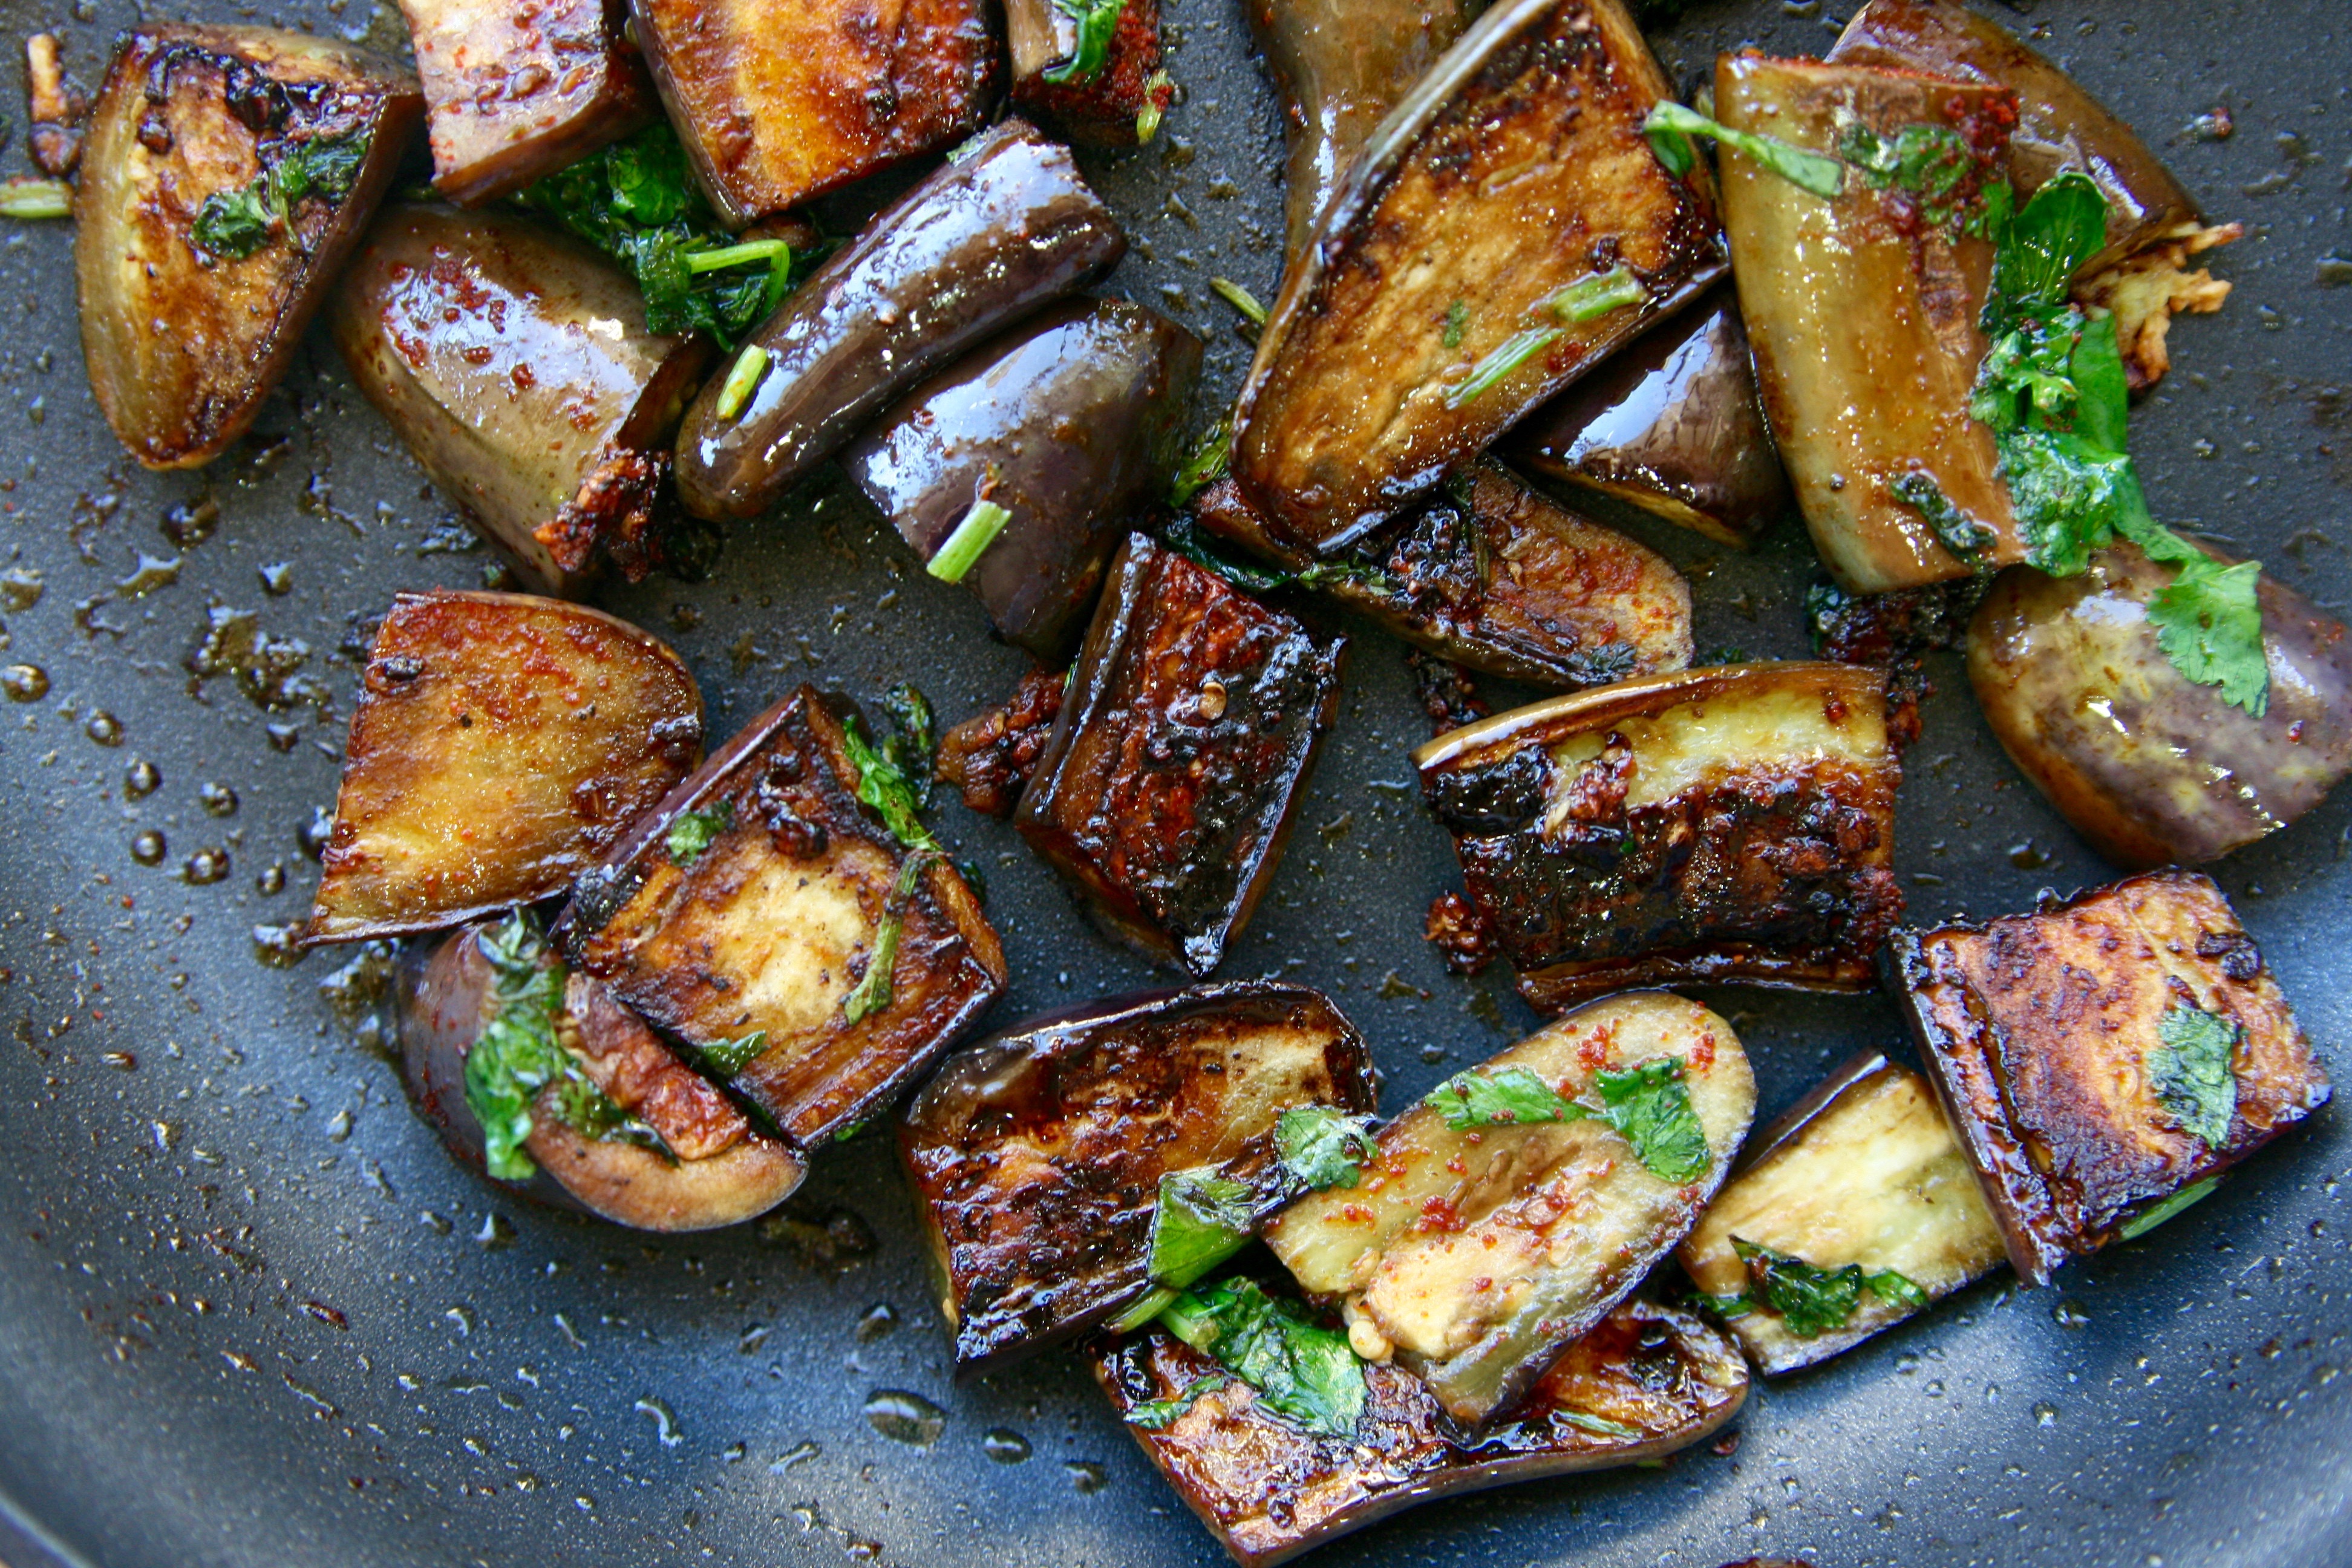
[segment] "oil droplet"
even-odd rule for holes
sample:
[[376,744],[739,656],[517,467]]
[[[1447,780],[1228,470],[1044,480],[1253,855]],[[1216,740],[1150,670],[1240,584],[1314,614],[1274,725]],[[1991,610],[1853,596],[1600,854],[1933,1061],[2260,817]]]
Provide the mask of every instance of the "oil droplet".
[[348,1139],[354,1128],[354,1119],[349,1108],[339,1109],[327,1125],[327,1135],[331,1142],[341,1142]]
[[169,852],[165,836],[160,831],[150,829],[138,833],[131,841],[131,853],[134,860],[142,865],[152,866],[160,864]]
[[210,498],[203,498],[193,503],[175,505],[165,511],[160,524],[161,531],[176,546],[184,550],[204,542],[215,531],[220,517],[218,503]]
[[11,612],[21,612],[35,607],[45,593],[45,584],[40,572],[19,567],[0,574],[0,605]]
[[327,807],[314,806],[310,818],[298,832],[298,843],[302,852],[313,861],[320,860],[332,832],[334,816]]
[[95,744],[110,748],[121,744],[124,736],[121,721],[110,712],[102,709],[93,710],[85,721],[85,733]]
[[516,1239],[517,1234],[512,1223],[500,1214],[492,1212],[486,1215],[475,1237],[476,1241],[487,1249],[501,1249],[512,1246]]
[[943,1432],[947,1412],[921,1395],[904,1391],[880,1390],[869,1396],[863,1410],[873,1428],[887,1438],[925,1448],[937,1441]]
[[1064,1468],[1076,1490],[1082,1494],[1091,1494],[1100,1490],[1108,1484],[1108,1477],[1106,1469],[1101,1464],[1089,1460],[1065,1461]]
[[46,696],[49,689],[49,679],[45,670],[37,666],[27,664],[14,664],[0,669],[0,694],[5,694],[9,700],[22,703],[37,701]]
[[2043,1427],[2055,1426],[2059,1409],[2053,1405],[2046,1401],[2034,1404],[2032,1408],[2037,1426]]
[[649,1416],[654,1423],[656,1436],[661,1446],[667,1448],[678,1447],[682,1441],[682,1434],[678,1428],[674,1412],[664,1401],[656,1396],[646,1395],[635,1400],[634,1409]]
[[2090,1321],[2089,1317],[2073,1300],[2062,1300],[2053,1307],[2052,1315],[2053,1320],[2059,1326],[2071,1330],[2083,1328]]
[[115,591],[127,600],[139,598],[177,583],[183,563],[179,558],[158,558],[141,552],[134,572],[115,583]]
[[453,1230],[452,1222],[443,1215],[434,1211],[428,1210],[420,1212],[419,1220],[437,1235],[447,1237]]
[[287,884],[286,869],[282,862],[274,862],[257,875],[256,881],[257,891],[266,896],[274,896],[283,891]]
[[894,1310],[887,1302],[875,1304],[860,1318],[854,1334],[858,1343],[870,1343],[888,1334],[898,1325],[898,1319]]
[[257,961],[267,967],[283,969],[297,966],[306,955],[301,939],[303,927],[300,922],[286,924],[256,924],[250,932],[253,953]]
[[2021,870],[2033,870],[2042,868],[2050,863],[2051,855],[2030,839],[2011,847],[2007,852],[2010,862],[2015,868]]
[[282,596],[290,592],[292,587],[292,564],[287,561],[262,565],[257,571],[264,591],[274,596]]
[[136,800],[151,795],[161,786],[162,779],[159,770],[149,761],[142,758],[133,760],[126,768],[123,780],[122,792],[126,799]]
[[226,784],[211,783],[203,786],[199,793],[200,803],[207,815],[215,817],[226,817],[233,815],[238,810],[239,800],[235,789]]
[[443,1315],[446,1321],[449,1322],[459,1338],[469,1337],[477,1321],[476,1316],[470,1309],[460,1305],[446,1310]]
[[193,885],[209,885],[218,883],[227,877],[231,868],[231,858],[226,848],[209,847],[198,851],[184,863],[182,874],[183,879]]
[[819,1446],[812,1441],[803,1440],[786,1451],[769,1466],[769,1471],[774,1474],[783,1474],[800,1465],[817,1458],[822,1451]]
[[1010,1465],[1023,1463],[1032,1456],[1031,1443],[1021,1434],[1010,1428],[999,1427],[991,1429],[983,1435],[982,1446],[986,1456],[997,1463]]

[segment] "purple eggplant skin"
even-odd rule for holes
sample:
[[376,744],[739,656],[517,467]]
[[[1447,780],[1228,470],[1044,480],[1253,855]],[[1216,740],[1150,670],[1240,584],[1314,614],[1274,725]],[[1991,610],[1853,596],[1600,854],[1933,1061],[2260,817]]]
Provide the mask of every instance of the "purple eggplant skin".
[[1735,548],[1745,548],[1792,505],[1791,492],[1763,414],[1746,332],[1732,287],[1727,282],[1528,418],[1507,440],[1505,458],[1542,481],[1602,493]]
[[2352,632],[2291,589],[2264,574],[2257,590],[2270,679],[2268,709],[2259,719],[2223,700],[2214,688],[2189,682],[2163,653],[2145,606],[2176,574],[2126,542],[2095,555],[2086,572],[2063,580],[2016,567],[1997,579],[1969,629],[1969,674],[1986,720],[2014,763],[2097,852],[2124,870],[2206,863],[2286,826],[2319,803],[2352,767]]
[[714,376],[686,416],[677,442],[677,478],[688,510],[710,520],[754,516],[845,444],[890,401],[982,340],[1099,276],[1123,255],[1127,242],[1112,214],[1085,184],[1068,151],[1019,120],[1006,120],[976,138],[872,221],[859,239],[826,262],[751,338],[769,359],[751,398],[732,418],[719,413],[727,375]]
[[1065,658],[1129,525],[1164,491],[1180,458],[1183,426],[1203,351],[1199,337],[1155,312],[1120,300],[1067,300],[975,353],[911,394],[847,449],[843,463],[852,479],[924,559],[932,557],[982,495],[1010,510],[1010,521],[962,580],[982,600],[1001,636],[1051,664]]

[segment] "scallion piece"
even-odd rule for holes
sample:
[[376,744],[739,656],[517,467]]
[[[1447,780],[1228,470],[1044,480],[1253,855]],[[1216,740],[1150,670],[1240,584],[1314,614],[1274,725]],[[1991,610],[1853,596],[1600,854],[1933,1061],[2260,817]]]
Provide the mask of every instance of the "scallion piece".
[[685,252],[685,258],[688,270],[695,274],[761,262],[789,266],[792,247],[781,238],[746,242],[703,250]]
[[1153,141],[1163,121],[1166,102],[1172,98],[1173,78],[1164,69],[1156,70],[1146,79],[1143,89],[1143,106],[1137,115],[1136,132],[1139,146],[1148,144]]
[[1631,268],[1621,265],[1608,273],[1592,276],[1565,287],[1551,296],[1548,309],[1565,321],[1579,325],[1624,307],[1647,302],[1648,291]]
[[1445,401],[1447,408],[1454,408],[1491,389],[1564,335],[1563,327],[1527,329],[1512,335],[1475,366],[1469,376],[1448,391]]
[[1655,155],[1671,174],[1687,174],[1695,160],[1686,137],[1706,135],[1748,157],[1779,177],[1827,200],[1843,194],[1845,170],[1842,161],[1764,134],[1732,130],[1680,104],[1662,101],[1654,108],[1642,128]]
[[2158,1227],[2210,1194],[2218,1182],[2218,1177],[2209,1177],[2179,1191],[2136,1216],[2121,1227],[2120,1239],[2134,1240]]
[[1009,510],[984,498],[977,500],[926,565],[927,574],[946,583],[960,583],[1011,519]]
[[1212,289],[1255,324],[1264,326],[1268,322],[1268,311],[1248,289],[1223,277],[1213,277],[1209,282]]
[[719,419],[733,419],[741,413],[763,377],[770,363],[770,353],[764,347],[755,343],[746,346],[735,361],[720,388],[716,412]]
[[71,215],[72,188],[61,181],[16,177],[0,181],[0,216],[26,220],[64,218]]

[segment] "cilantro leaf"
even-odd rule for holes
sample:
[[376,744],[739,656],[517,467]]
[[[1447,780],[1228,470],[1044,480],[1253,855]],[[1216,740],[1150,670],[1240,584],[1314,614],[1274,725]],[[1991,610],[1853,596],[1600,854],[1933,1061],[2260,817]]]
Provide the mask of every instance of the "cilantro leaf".
[[2219,688],[2222,700],[2258,718],[2267,711],[2269,676],[2258,594],[2260,563],[2249,561],[2226,569],[2207,557],[2184,563],[2174,582],[2150,596],[2147,616],[2158,628],[2158,646],[2174,665],[2192,681]]
[[2179,1127],[2217,1151],[2226,1146],[2237,1103],[2237,1081],[2231,1063],[2244,1033],[2241,1025],[2195,1007],[2175,1005],[2168,1009],[2158,1025],[2159,1043],[2147,1052],[2144,1063],[2151,1089]]
[[689,866],[734,824],[733,801],[722,799],[709,810],[688,810],[673,818],[664,843],[670,858],[682,868]]
[[1148,1269],[1153,1281],[1171,1288],[1189,1285],[1238,1250],[1249,1239],[1255,1219],[1250,1187],[1244,1183],[1217,1174],[1213,1168],[1200,1167],[1162,1174],[1153,1216]]
[[1344,1334],[1317,1325],[1297,1301],[1270,1297],[1252,1280],[1235,1279],[1203,1291],[1182,1291],[1161,1313],[1158,1321],[1181,1340],[1209,1355],[1255,1390],[1261,1405],[1312,1434],[1347,1437],[1356,1431],[1368,1395],[1362,1366]]
[[2065,170],[2043,184],[2011,218],[1999,240],[1987,311],[1995,319],[1986,329],[2005,328],[2024,313],[2063,307],[2074,275],[2105,246],[2107,200],[2094,180],[2078,170]]
[[1276,1152],[1284,1168],[1311,1192],[1358,1185],[1362,1164],[1375,1157],[1376,1147],[1368,1128],[1369,1117],[1349,1116],[1328,1106],[1310,1106],[1284,1110],[1276,1121]]
[[1124,1417],[1125,1423],[1150,1430],[1163,1429],[1185,1414],[1202,1395],[1230,1382],[1230,1373],[1220,1372],[1205,1374],[1193,1380],[1171,1398],[1140,1402],[1130,1407]]
[[907,849],[930,854],[943,853],[941,845],[920,820],[919,794],[904,765],[905,752],[887,744],[877,748],[867,740],[862,724],[853,714],[843,721],[845,747],[857,775],[856,798],[877,814],[892,834]]
[[1603,1107],[1601,1116],[1632,1144],[1641,1163],[1662,1180],[1678,1184],[1693,1182],[1707,1173],[1712,1159],[1705,1131],[1689,1101],[1682,1057],[1662,1057],[1650,1058],[1623,1073],[1600,1072],[1594,1082]]
[[1798,1258],[1734,1237],[1731,1242],[1736,1254],[1748,1268],[1752,1289],[1742,1300],[1780,1317],[1787,1331],[1800,1338],[1813,1338],[1846,1325],[1865,1289],[1892,1305],[1916,1311],[1929,1303],[1925,1290],[1894,1269],[1865,1273],[1860,1265],[1851,1263],[1835,1269],[1822,1269]]
[[291,210],[308,196],[336,203],[350,193],[364,166],[373,137],[367,131],[359,131],[338,136],[320,136],[282,145],[252,181],[241,189],[211,193],[200,205],[190,230],[193,243],[211,254],[242,259],[257,252],[279,230],[291,231]]
[[1933,477],[1924,469],[1914,469],[1897,477],[1890,487],[1896,499],[1919,513],[1948,552],[1973,570],[1983,571],[1983,552],[1998,537],[1994,529],[1950,501]]
[[754,1030],[736,1040],[717,1042],[698,1046],[698,1053],[709,1068],[722,1077],[732,1079],[765,1051],[767,1045],[765,1030]]
[[267,244],[274,229],[276,216],[266,198],[266,178],[257,178],[250,187],[209,194],[199,207],[191,229],[191,237],[198,247],[214,255],[241,259],[250,257]]
[[2069,375],[2075,390],[2074,426],[2076,435],[2108,452],[2125,453],[2128,402],[2128,381],[2121,356],[2115,321],[2111,315],[2084,322],[2069,363]]
[[910,683],[898,682],[887,689],[879,700],[895,731],[881,749],[892,759],[909,785],[918,807],[929,807],[938,748],[934,710],[926,696]]
[[1535,1073],[1525,1068],[1510,1067],[1489,1072],[1479,1068],[1456,1075],[1425,1095],[1423,1102],[1440,1112],[1449,1129],[1459,1131],[1475,1127],[1535,1124],[1581,1120],[1591,1114],[1587,1109],[1559,1095]]
[[1053,0],[1055,8],[1078,25],[1075,45],[1069,58],[1042,71],[1043,79],[1056,85],[1088,80],[1099,74],[1106,66],[1127,0]]

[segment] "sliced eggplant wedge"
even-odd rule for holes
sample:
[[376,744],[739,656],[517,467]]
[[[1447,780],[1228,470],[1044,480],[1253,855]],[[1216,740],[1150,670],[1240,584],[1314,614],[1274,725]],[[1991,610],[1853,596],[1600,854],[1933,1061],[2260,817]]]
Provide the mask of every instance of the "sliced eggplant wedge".
[[1472,0],[1266,0],[1245,9],[1284,100],[1287,159],[1285,182],[1286,283],[1355,155],[1383,120],[1475,20],[1481,7]]
[[1078,18],[1085,7],[1066,8],[1049,0],[1005,0],[1004,19],[1013,74],[1012,100],[1018,110],[1058,129],[1071,142],[1090,145],[1131,147],[1150,140],[1174,96],[1174,83],[1163,69],[1159,0],[1116,0],[1115,19],[1107,37],[1097,38]]
[[[1722,1300],[1748,1298],[1728,1326],[1748,1356],[1767,1375],[1790,1372],[1831,1358],[1990,1273],[2007,1260],[1999,1228],[1984,1202],[1973,1172],[1927,1080],[1875,1052],[1850,1059],[1766,1132],[1679,1249],[1680,1262],[1700,1289]],[[1793,1259],[1808,1292],[1790,1313],[1775,1310],[1772,1283],[1759,1284],[1756,1275]]]
[[160,469],[202,467],[244,434],[274,388],[397,169],[423,115],[423,99],[407,75],[358,51],[310,37],[261,27],[170,25],[139,27],[122,36],[89,124],[75,204],[75,268],[84,352],[93,392],[114,434],[141,465]]
[[2270,674],[2268,706],[2259,718],[2221,700],[2216,689],[2189,682],[2160,648],[2147,604],[2176,574],[2127,542],[2095,554],[2084,574],[2060,580],[2021,567],[1998,578],[1969,630],[1969,671],[1985,717],[2014,763],[2104,857],[2126,870],[2210,861],[2286,826],[2319,803],[2352,767],[2352,633],[2290,588],[2263,575],[2257,593]]
[[1793,662],[1729,666],[1640,680],[1530,705],[1446,733],[1415,751],[1425,798],[1453,837],[1469,896],[1517,971],[1520,992],[1547,1012],[1623,985],[1706,981],[1843,992],[1869,986],[1876,953],[1902,914],[1902,895],[1890,868],[1898,760],[1888,737],[1885,673],[1850,666]]
[[689,412],[678,441],[678,484],[688,509],[711,519],[754,515],[840,447],[890,402],[985,339],[1107,270],[1125,251],[1125,239],[1110,212],[1085,184],[1069,153],[1021,121],[1009,120],[987,131],[877,216],[856,241],[827,260],[756,334],[739,363],[763,365],[749,396],[730,390],[730,376],[714,378]]
[[520,188],[636,131],[660,111],[643,58],[625,35],[628,10],[623,0],[563,0],[521,5],[514,0],[401,0],[426,100],[436,191],[463,206],[479,205]]
[[1193,333],[1151,310],[1120,301],[1075,300],[1059,305],[970,356],[910,395],[844,453],[846,472],[927,563],[933,559],[982,500],[1011,513],[1001,531],[960,579],[977,594],[1003,637],[1050,663],[1066,658],[1128,528],[1165,491],[1177,464],[1203,344]]
[[1732,287],[1720,284],[1685,312],[1656,329],[1528,418],[1506,439],[1505,458],[1543,481],[1599,492],[1736,548],[1744,548],[1790,508],[1792,497],[1759,402],[1747,335]]
[[1131,536],[1113,566],[1055,727],[1016,812],[1015,824],[1031,847],[1079,891],[1100,925],[1144,952],[1202,979],[1213,971],[1270,882],[1316,754],[1336,712],[1346,638],[1318,639],[1292,617],[1255,602],[1219,577],[1139,534]]
[[436,207],[396,207],[374,227],[335,292],[331,328],[354,380],[475,527],[534,591],[572,598],[585,593],[607,563],[634,582],[671,559],[677,520],[670,482],[670,437],[710,358],[713,345],[702,335],[658,336],[643,331],[641,297],[627,277],[582,244],[530,220],[503,212],[460,213]]
[[803,1150],[874,1114],[911,1083],[987,1008],[1006,981],[1003,949],[969,886],[941,853],[906,847],[858,797],[862,775],[834,709],[806,686],[754,720],[646,815],[582,879],[558,928],[572,963],[606,984],[625,1005],[702,1054],[735,1091]]
[[1324,214],[1263,335],[1234,419],[1234,473],[1276,533],[1300,548],[1327,552],[1378,526],[1642,328],[1723,273],[1724,251],[1703,173],[1668,176],[1640,133],[1642,121],[1668,90],[1662,73],[1620,0],[1502,0],[1474,24],[1373,133]]
[[739,228],[908,158],[943,147],[979,127],[1002,84],[991,6],[979,0],[823,0],[781,6],[764,0],[631,0],[635,37],[708,196],[728,225]]
[[[1921,220],[1907,193],[1850,177],[1841,195],[1824,200],[1729,149],[1721,157],[1722,199],[1744,319],[1770,427],[1821,558],[1844,588],[1867,595],[1911,587],[2012,564],[2026,553],[1990,429],[1969,417],[1969,401],[1987,344],[1978,321],[1990,281],[1993,242]],[[1726,54],[1716,69],[1715,111],[1724,125],[1831,155],[1856,124],[1892,141],[1907,126],[1934,125],[1958,133],[1979,159],[1983,178],[2002,167],[2016,100],[2007,88],[1949,81],[1866,67]],[[1899,497],[1898,489],[1930,484],[1948,504],[1993,535],[1962,560],[1920,510]]]
[[1656,552],[1544,499],[1494,464],[1480,462],[1397,522],[1356,542],[1325,563],[1276,536],[1231,479],[1219,480],[1194,498],[1192,517],[1202,529],[1269,562],[1411,643],[1479,671],[1550,687],[1585,686],[1687,668],[1692,653],[1690,587]]
[[1478,1077],[1534,1075],[1545,1089],[1570,1102],[1666,1067],[1704,1144],[1670,1181],[1643,1161],[1659,1158],[1597,1113],[1555,1121],[1454,1124],[1427,1101],[1385,1126],[1360,1184],[1308,1195],[1265,1222],[1265,1242],[1310,1295],[1343,1298],[1352,1344],[1370,1360],[1395,1357],[1426,1380],[1438,1403],[1454,1420],[1476,1426],[1516,1407],[1568,1344],[1598,1324],[1686,1234],[1722,1183],[1755,1111],[1755,1080],[1736,1033],[1710,1009],[1667,993],[1635,992],[1603,999],[1570,1013],[1475,1069]]
[[[541,1089],[530,1102],[523,1151],[537,1168],[522,1189],[535,1198],[642,1230],[669,1233],[709,1229],[743,1222],[772,1208],[801,1184],[803,1163],[788,1146],[758,1131],[722,1093],[670,1053],[647,1026],[586,975],[572,973],[562,979],[562,1002],[551,1019],[551,1041],[572,1063],[577,1075]],[[454,932],[436,946],[414,946],[404,959],[394,994],[404,1074],[415,1102],[463,1163],[483,1169],[487,1139],[467,1095],[467,1058],[501,1007],[497,970],[488,947],[495,927],[478,924]]]
[[1900,1004],[2003,1236],[2011,1266],[2029,1285],[2045,1285],[2057,1267],[2136,1232],[2135,1223],[2235,1163],[2316,1110],[2331,1095],[2327,1077],[2265,963],[2218,887],[2201,873],[2170,869],[2138,875],[2024,915],[1897,933],[1891,965]]
[[1363,1039],[1324,995],[1305,986],[1246,981],[1122,999],[1029,1021],[954,1056],[909,1107],[900,1129],[900,1150],[917,1191],[961,1380],[1086,1331],[1150,1291],[1154,1215],[1162,1177],[1194,1171],[1242,1184],[1252,1221],[1297,1194],[1276,1153],[1275,1129],[1282,1111],[1316,1105],[1360,1115],[1376,1108],[1371,1066]]
[[670,648],[635,627],[590,608],[520,595],[442,591],[397,596],[372,646],[346,746],[343,773],[306,942],[345,942],[439,929],[559,894],[701,758],[703,708],[692,677]]
[[[1657,1460],[1715,1434],[1742,1408],[1750,1384],[1747,1366],[1725,1335],[1691,1313],[1639,1300],[1622,1304],[1562,1352],[1513,1417],[1473,1437],[1460,1434],[1417,1377],[1392,1364],[1367,1366],[1368,1398],[1355,1435],[1346,1439],[1314,1436],[1263,1407],[1249,1386],[1163,1329],[1093,1345],[1087,1355],[1096,1377],[1152,1463],[1242,1568],[1267,1568],[1421,1502],[1512,1483]],[[1172,1405],[1181,1411],[1162,1424],[1157,1412]]]

